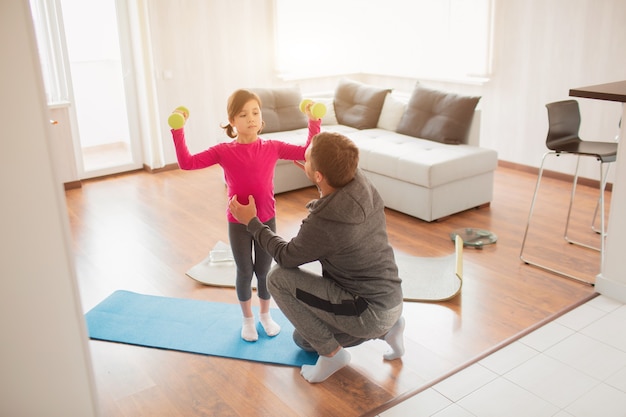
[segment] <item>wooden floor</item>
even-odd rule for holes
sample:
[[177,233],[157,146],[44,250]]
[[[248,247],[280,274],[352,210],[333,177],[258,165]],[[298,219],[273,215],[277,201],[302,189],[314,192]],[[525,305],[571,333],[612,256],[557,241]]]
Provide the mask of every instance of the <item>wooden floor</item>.
[[[321,384],[310,385],[298,374],[300,369],[98,341],[89,341],[102,417],[159,416],[349,416],[374,415],[425,387],[593,296],[593,287],[551,274],[520,262],[519,252],[536,176],[500,166],[495,175],[494,199],[490,207],[467,211],[430,224],[391,210],[386,212],[390,242],[397,249],[422,257],[449,255],[454,249],[449,233],[461,227],[480,227],[498,234],[498,242],[481,250],[466,248],[464,255],[465,279],[461,296],[444,303],[404,303],[406,356],[400,361],[383,362],[384,341],[371,341],[351,349],[352,363]],[[152,174],[142,172],[83,182],[82,188],[65,191],[75,252],[75,263],[84,312],[118,289],[157,295],[236,303],[235,290],[207,287],[187,277],[184,272],[204,258],[219,240],[228,242],[225,216],[226,198],[219,167],[197,171],[169,171]],[[562,236],[569,195],[568,183],[546,178],[536,209],[536,220],[529,235],[528,255],[565,268],[592,281],[599,268],[599,253],[565,243]],[[279,233],[288,238],[294,235],[306,213],[304,204],[317,196],[314,188],[277,195],[277,224]],[[589,227],[598,192],[588,187],[579,187],[578,213],[572,221],[572,236],[592,243],[600,238]]]

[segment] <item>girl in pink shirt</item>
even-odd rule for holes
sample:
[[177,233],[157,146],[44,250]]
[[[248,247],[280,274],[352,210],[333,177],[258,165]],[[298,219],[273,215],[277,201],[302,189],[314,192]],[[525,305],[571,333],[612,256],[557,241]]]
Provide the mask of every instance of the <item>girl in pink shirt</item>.
[[[304,146],[297,146],[274,140],[264,140],[258,136],[264,126],[261,110],[261,101],[257,95],[247,90],[237,90],[229,98],[227,108],[229,124],[222,126],[233,141],[218,144],[191,156],[185,141],[184,128],[171,130],[180,168],[184,170],[202,169],[217,164],[223,168],[227,187],[228,200],[234,195],[241,196],[254,196],[260,221],[269,226],[272,231],[276,231],[273,179],[276,162],[280,159],[291,160],[305,160],[305,151],[314,135],[320,132],[321,120],[317,119],[310,113],[310,104],[307,108],[309,132],[307,142]],[[258,337],[251,302],[252,291],[251,286],[253,273],[257,275],[257,289],[260,302],[260,322],[268,336],[276,336],[280,331],[280,327],[270,316],[270,296],[266,284],[266,277],[273,259],[261,248],[257,246],[247,229],[235,219],[226,207],[230,243],[237,269],[236,290],[243,314],[242,338],[247,341],[257,341]],[[239,201],[247,205],[249,201]]]

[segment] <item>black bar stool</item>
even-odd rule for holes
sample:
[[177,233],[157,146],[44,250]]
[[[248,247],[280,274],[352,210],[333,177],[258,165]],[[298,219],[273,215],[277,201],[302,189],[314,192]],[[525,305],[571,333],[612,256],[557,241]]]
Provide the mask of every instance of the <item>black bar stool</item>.
[[[600,265],[603,266],[606,230],[605,221],[604,197],[609,164],[616,160],[618,142],[606,142],[584,141],[579,136],[579,131],[581,120],[579,106],[577,100],[566,100],[547,104],[549,128],[546,140],[546,145],[549,150],[543,156],[532,201],[520,252],[520,259],[525,263],[586,284],[593,285],[593,283],[575,276],[527,259],[523,255],[529,228],[543,172],[544,165],[547,155],[554,155],[559,156],[568,154],[577,156],[576,168],[572,188],[564,235],[564,239],[570,243],[600,251]],[[569,239],[567,235],[569,224],[578,178],[579,161],[582,156],[594,157],[600,164],[600,193],[599,202],[600,222],[600,249]]]

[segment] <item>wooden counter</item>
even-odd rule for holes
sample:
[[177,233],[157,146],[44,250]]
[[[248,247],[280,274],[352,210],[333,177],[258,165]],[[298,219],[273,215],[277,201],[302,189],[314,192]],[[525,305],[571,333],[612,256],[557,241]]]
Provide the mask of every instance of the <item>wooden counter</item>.
[[569,95],[575,97],[576,97],[622,102],[622,103],[626,102],[626,81],[619,81],[617,82],[609,83],[571,89],[570,88]]

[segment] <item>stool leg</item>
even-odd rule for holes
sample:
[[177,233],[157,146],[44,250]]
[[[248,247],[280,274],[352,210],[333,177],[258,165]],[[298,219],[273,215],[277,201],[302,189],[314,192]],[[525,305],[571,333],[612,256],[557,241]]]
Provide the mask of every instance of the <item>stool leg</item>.
[[534,192],[532,199],[526,226],[521,246],[520,253],[520,259],[526,263],[528,263],[526,259],[523,256],[524,249],[531,220],[533,214],[534,208],[540,185],[541,179],[543,174],[544,164],[547,156],[555,152],[548,152],[544,154],[539,171]]
[[[600,204],[600,196],[604,195],[605,191],[605,188],[602,190],[602,194],[598,197],[598,199],[594,212],[591,224],[591,227],[594,232],[600,234],[601,230],[596,228],[595,226],[596,218],[597,218]],[[604,174],[607,178],[607,180],[608,180],[608,174],[610,170],[611,164],[606,162],[607,166],[606,170]],[[607,181],[605,181],[605,187]]]
[[[604,165],[610,163],[600,162],[600,193],[597,205],[594,211],[591,226],[592,230],[602,236],[606,236],[604,230],[601,226],[600,230],[596,230],[594,227],[595,220],[598,214],[599,209],[603,201],[605,188],[608,175],[609,164],[605,170]],[[583,247],[601,252],[602,251],[602,247],[593,246],[582,242],[570,239],[567,234],[569,225],[571,211],[573,206],[573,202],[575,197],[575,190],[578,178],[578,164],[580,160],[580,156],[578,156],[579,160],[577,161],[575,178],[574,179],[574,184],[572,188],[570,203],[565,227],[564,238],[568,243],[577,245]]]
[[575,196],[576,189],[578,180],[578,174],[580,159],[580,155],[578,155],[576,165],[574,177],[572,187],[569,204],[564,233],[564,238],[567,242],[572,243],[576,243],[569,239],[567,235],[568,231],[571,213]]
[[607,180],[608,172],[608,166],[605,173],[604,167],[605,163],[603,161],[600,165],[601,180],[600,189],[600,206],[601,230],[600,237],[601,241],[600,250],[601,256],[600,269],[600,273],[602,273],[604,265],[605,243],[606,234],[605,213],[605,189]]
[[[543,173],[543,170],[546,157],[550,154],[559,154],[555,152],[547,152],[543,157],[539,171],[536,185],[532,200],[528,218],[523,238],[519,257],[524,263],[538,268],[561,276],[585,284],[594,286],[594,283],[544,265],[531,261],[523,256],[526,241],[530,224],[534,209],[535,204],[538,194],[540,184]],[[604,202],[602,201],[599,205],[604,206]],[[603,227],[604,220],[602,220],[602,228]]]
[[598,229],[596,229],[595,224],[596,219],[598,214],[600,203],[600,197],[598,197],[598,199],[594,212],[592,219],[591,226],[592,231],[593,231],[598,234],[599,234],[602,232]]

